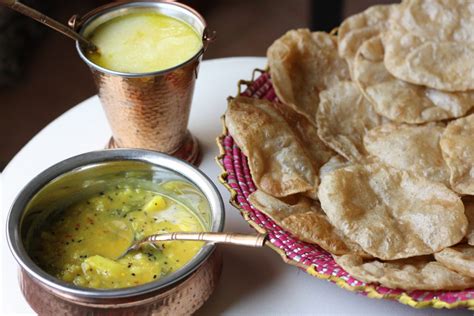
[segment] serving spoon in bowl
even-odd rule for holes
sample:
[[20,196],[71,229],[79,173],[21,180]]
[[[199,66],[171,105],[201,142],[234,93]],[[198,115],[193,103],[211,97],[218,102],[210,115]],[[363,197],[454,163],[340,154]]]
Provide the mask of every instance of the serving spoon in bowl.
[[67,26],[22,3],[16,0],[0,0],[0,4],[31,18],[69,37],[74,40],[79,42],[85,49],[93,53],[98,53],[99,51],[96,45],[84,37]]
[[253,247],[263,247],[267,240],[266,235],[262,234],[253,235],[234,233],[203,232],[202,232],[175,232],[171,233],[166,233],[151,235],[133,243],[130,247],[127,248],[125,252],[120,255],[117,259],[119,259],[123,257],[131,251],[138,250],[145,245],[149,245],[155,248],[160,249],[156,244],[157,242],[181,240],[184,241],[202,241],[215,244],[217,243],[239,245]]

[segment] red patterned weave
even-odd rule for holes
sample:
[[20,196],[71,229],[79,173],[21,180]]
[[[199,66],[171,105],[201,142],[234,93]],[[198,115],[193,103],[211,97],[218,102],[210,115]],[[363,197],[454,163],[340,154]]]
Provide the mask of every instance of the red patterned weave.
[[[256,225],[267,233],[270,241],[274,247],[281,250],[286,257],[286,261],[307,269],[312,268],[317,272],[318,277],[330,279],[340,285],[363,294],[367,294],[371,297],[395,299],[405,304],[416,307],[425,307],[430,306],[440,308],[450,308],[462,306],[474,307],[474,289],[461,291],[422,291],[418,290],[409,292],[388,288],[374,284],[366,284],[352,277],[340,267],[336,263],[330,254],[316,245],[300,241],[277,225],[269,218],[249,203],[248,196],[257,189],[252,180],[246,157],[234,142],[231,135],[224,135],[218,139],[223,151],[219,161],[226,173],[222,177],[228,187],[236,193],[233,201],[252,226]],[[248,84],[247,88],[241,95],[277,101],[268,72],[262,72],[260,76]]]

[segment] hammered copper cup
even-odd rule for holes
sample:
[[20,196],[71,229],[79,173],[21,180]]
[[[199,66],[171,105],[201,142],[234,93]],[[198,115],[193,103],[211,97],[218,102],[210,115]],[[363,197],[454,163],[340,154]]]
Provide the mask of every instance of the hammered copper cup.
[[152,10],[181,20],[193,27],[202,38],[203,44],[201,49],[190,59],[170,69],[149,73],[122,73],[103,68],[90,61],[86,56],[82,47],[77,42],[77,49],[82,59],[87,63],[91,70],[98,90],[98,94],[112,131],[113,136],[108,144],[108,148],[124,147],[149,149],[166,153],[195,164],[199,163],[199,146],[197,141],[187,129],[188,121],[196,79],[200,62],[210,40],[204,18],[194,10],[182,4],[174,2],[150,1],[126,1],[105,5],[90,12],[81,18],[75,16],[70,19],[70,26],[87,38],[99,25],[113,18],[141,10]]

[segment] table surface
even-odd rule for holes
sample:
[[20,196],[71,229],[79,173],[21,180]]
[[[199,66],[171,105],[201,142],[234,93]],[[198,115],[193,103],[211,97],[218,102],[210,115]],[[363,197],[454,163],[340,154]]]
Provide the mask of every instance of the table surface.
[[[199,315],[238,314],[260,315],[265,314],[307,314],[316,315],[339,314],[358,314],[373,315],[378,314],[409,315],[445,315],[447,311],[430,309],[416,310],[393,301],[372,299],[345,290],[330,282],[313,277],[294,267],[285,264],[277,254],[268,248],[259,249],[231,246],[221,246],[224,257],[223,273],[219,285],[210,299],[198,313]],[[64,159],[85,152],[103,148],[110,136],[110,130],[97,97],[95,96],[79,104],[56,119],[35,136],[14,158],[4,170],[0,183],[2,212],[2,222],[0,226],[0,236],[5,236],[5,221],[8,210],[15,196],[30,179],[51,165]],[[215,139],[222,131],[220,119],[226,108],[226,97],[237,93],[237,83],[239,79],[250,79],[253,68],[264,68],[266,64],[265,58],[257,57],[244,57],[209,60],[202,63],[196,87],[189,124],[189,128],[200,141],[203,158],[200,168],[215,182],[225,201],[229,201],[229,193],[217,180],[220,170],[214,159],[218,153]],[[0,315],[34,314],[23,298],[17,282],[17,266],[4,241],[1,245],[1,262]],[[226,231],[253,233],[236,209],[226,202]],[[449,313],[472,315],[466,310],[456,310]]]

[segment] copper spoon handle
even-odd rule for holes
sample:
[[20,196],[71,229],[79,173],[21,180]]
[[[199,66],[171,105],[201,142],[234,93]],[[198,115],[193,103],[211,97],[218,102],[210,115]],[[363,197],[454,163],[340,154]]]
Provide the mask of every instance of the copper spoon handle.
[[167,233],[152,235],[145,238],[137,242],[128,249],[127,252],[139,249],[144,244],[152,244],[163,241],[181,240],[192,241],[205,241],[211,243],[221,243],[254,247],[260,247],[264,246],[266,239],[266,235],[260,234],[256,235],[252,235],[233,233],[198,232],[176,232],[172,233]]
[[97,47],[92,43],[81,35],[65,25],[55,20],[32,8],[23,4],[16,0],[0,0],[0,4],[10,8],[22,14],[34,19],[39,22],[77,41],[87,49],[93,52],[98,51]]

